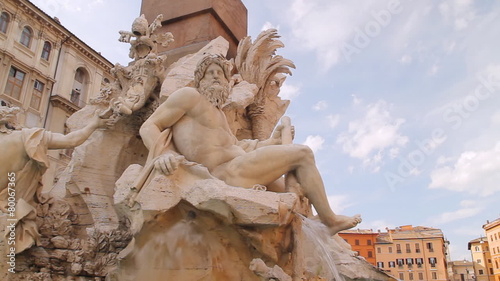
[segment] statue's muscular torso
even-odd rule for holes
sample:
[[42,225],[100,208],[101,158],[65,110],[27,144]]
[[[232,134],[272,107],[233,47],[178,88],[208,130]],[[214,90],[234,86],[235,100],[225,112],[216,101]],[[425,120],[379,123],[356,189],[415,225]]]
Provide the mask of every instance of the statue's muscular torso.
[[243,149],[236,145],[237,140],[230,130],[227,120],[223,112],[211,103],[207,99],[192,88],[185,88],[171,95],[180,95],[176,98],[185,99],[191,106],[187,107],[183,116],[172,126],[174,143],[179,152],[191,161],[199,163],[207,167],[211,171],[218,166],[246,153]]

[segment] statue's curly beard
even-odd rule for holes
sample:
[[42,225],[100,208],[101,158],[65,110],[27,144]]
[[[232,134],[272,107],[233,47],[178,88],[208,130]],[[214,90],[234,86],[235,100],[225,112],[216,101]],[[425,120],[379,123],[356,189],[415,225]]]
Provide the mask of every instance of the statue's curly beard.
[[198,90],[201,94],[207,98],[212,104],[219,108],[223,106],[227,99],[229,95],[229,83],[225,81],[220,81],[219,80],[220,84],[215,83],[212,81],[205,81],[201,80],[199,85]]

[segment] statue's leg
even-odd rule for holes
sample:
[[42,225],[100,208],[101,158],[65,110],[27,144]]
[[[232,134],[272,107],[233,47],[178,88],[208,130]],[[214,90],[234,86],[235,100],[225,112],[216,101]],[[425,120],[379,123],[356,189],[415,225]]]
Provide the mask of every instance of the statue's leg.
[[292,144],[290,145],[273,145],[260,148],[239,157],[214,169],[212,174],[231,185],[245,187],[249,188],[256,184],[269,185],[286,173],[294,170],[305,195],[314,206],[322,222],[329,227],[332,234],[345,229],[352,228],[360,222],[359,216],[351,217],[336,215],[330,208],[322,179],[316,167],[313,153],[308,146]]

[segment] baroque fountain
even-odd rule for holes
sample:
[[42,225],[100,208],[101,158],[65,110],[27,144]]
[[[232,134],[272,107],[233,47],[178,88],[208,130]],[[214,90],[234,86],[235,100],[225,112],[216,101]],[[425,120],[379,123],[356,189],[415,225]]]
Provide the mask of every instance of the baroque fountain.
[[[9,123],[17,109],[2,108],[1,122],[2,171],[16,173],[17,186],[13,197],[8,180],[1,182],[1,259],[0,274],[3,280],[148,280],[337,280],[395,280],[355,255],[345,241],[335,233],[356,226],[361,220],[359,216],[350,217],[334,214],[328,204],[322,181],[309,148],[293,143],[294,127],[284,114],[290,102],[279,97],[280,88],[294,66],[293,62],[276,54],[276,49],[284,47],[275,29],[264,31],[254,40],[248,36],[240,41],[235,59],[225,60],[229,43],[220,36],[196,53],[185,56],[166,66],[166,55],[157,54],[157,45],[166,46],[174,40],[172,33],[154,34],[161,23],[161,14],[150,25],[142,15],[134,21],[131,31],[120,31],[120,41],[130,44],[130,62],[127,67],[117,64],[112,70],[115,80],[104,87],[91,103],[71,116],[67,124],[79,141],[68,141],[65,136],[38,129],[13,128]],[[39,180],[47,166],[46,151],[62,146],[75,148],[71,161],[50,191],[42,194]],[[313,217],[311,204],[318,210],[318,217]]]

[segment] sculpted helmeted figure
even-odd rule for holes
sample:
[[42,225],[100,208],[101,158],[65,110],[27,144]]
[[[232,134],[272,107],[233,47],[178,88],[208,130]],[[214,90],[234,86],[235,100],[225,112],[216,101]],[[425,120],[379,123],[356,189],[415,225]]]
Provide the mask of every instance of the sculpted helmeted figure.
[[[15,193],[16,203],[15,211],[16,227],[16,252],[20,252],[30,247],[39,237],[38,231],[35,221],[35,205],[44,201],[41,196],[41,178],[49,164],[47,153],[47,149],[62,149],[75,147],[83,143],[92,133],[96,128],[105,126],[107,121],[96,116],[83,128],[66,135],[49,132],[42,128],[35,128],[16,130],[13,125],[16,121],[16,115],[20,108],[0,106],[0,176],[0,212],[11,214],[7,208],[8,198]],[[14,183],[9,186],[9,182]]]
[[[157,140],[165,140],[161,136],[165,130],[172,130],[172,143],[176,150],[188,160],[199,163],[207,167],[211,174],[230,185],[251,188],[256,185],[263,185],[275,190],[273,183],[289,172],[293,172],[305,195],[317,210],[320,219],[330,230],[331,234],[354,227],[362,220],[359,216],[350,217],[337,215],[330,208],[321,177],[315,165],[313,152],[307,146],[296,144],[282,145],[281,140],[283,126],[279,125],[268,140],[260,141],[252,140],[238,141],[231,132],[222,108],[229,94],[229,85],[230,73],[227,60],[220,56],[207,56],[199,63],[195,72],[195,88],[188,87],[180,89],[170,95],[167,99],[150,117],[141,127],[140,133],[147,148],[151,150],[158,146]],[[171,174],[177,169],[179,161],[175,154],[168,152],[154,159],[154,167],[167,175]]]

